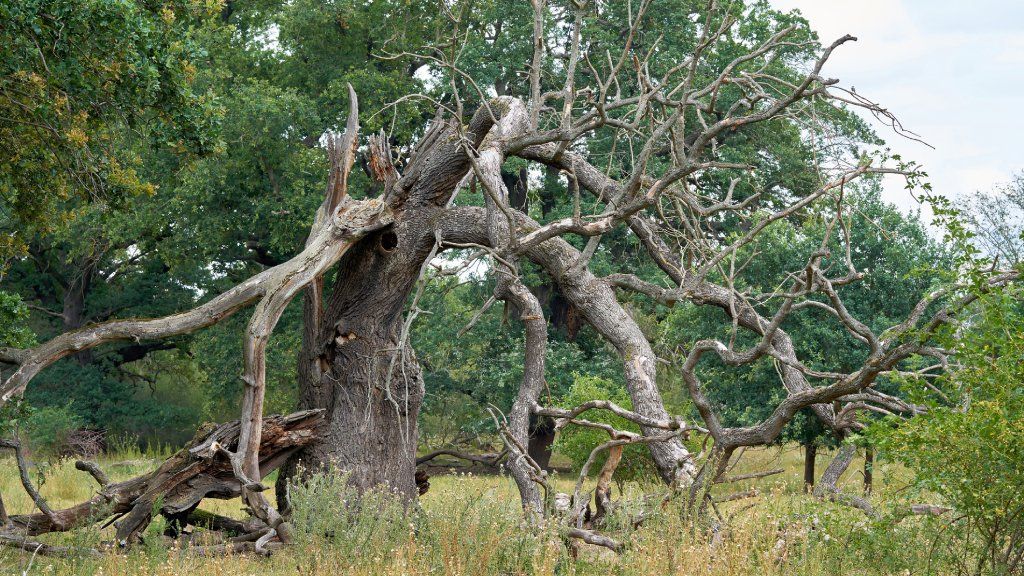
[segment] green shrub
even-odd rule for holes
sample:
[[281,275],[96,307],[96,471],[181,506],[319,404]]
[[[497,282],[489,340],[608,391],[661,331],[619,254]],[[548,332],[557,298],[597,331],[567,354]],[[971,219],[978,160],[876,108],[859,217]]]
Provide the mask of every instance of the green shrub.
[[[632,402],[626,391],[608,380],[601,378],[577,374],[569,391],[559,404],[564,408],[571,408],[591,400],[608,400],[627,409],[632,409]],[[570,425],[561,431],[554,445],[554,450],[570,459],[575,470],[581,469],[595,447],[610,440],[608,433],[601,430]],[[656,470],[646,445],[629,445],[624,448],[621,462],[615,474],[615,479],[620,482],[653,478]],[[608,424],[616,429],[640,433],[639,427],[631,422],[604,410],[593,410],[580,417],[590,421]],[[590,470],[591,474],[595,475],[599,472],[607,457],[607,450],[598,456]]]
[[23,439],[33,451],[52,456],[59,455],[65,445],[68,433],[79,428],[83,425],[83,420],[75,413],[70,403],[63,406],[50,406],[31,410],[28,416],[23,420],[22,429]]
[[1024,574],[1024,312],[1018,290],[989,295],[981,302],[981,311],[965,331],[957,335],[956,351],[961,367],[945,376],[939,384],[950,402],[934,403],[928,412],[896,427],[874,429],[881,448],[916,472],[918,487],[926,494],[938,494],[951,508],[948,547],[961,573]]

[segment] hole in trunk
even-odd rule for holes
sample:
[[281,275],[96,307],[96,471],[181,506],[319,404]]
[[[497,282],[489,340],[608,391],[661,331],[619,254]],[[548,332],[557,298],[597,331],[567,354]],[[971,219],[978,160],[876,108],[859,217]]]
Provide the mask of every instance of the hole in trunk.
[[379,239],[379,248],[381,252],[386,254],[394,251],[398,247],[399,241],[397,234],[394,232],[389,230],[382,233]]

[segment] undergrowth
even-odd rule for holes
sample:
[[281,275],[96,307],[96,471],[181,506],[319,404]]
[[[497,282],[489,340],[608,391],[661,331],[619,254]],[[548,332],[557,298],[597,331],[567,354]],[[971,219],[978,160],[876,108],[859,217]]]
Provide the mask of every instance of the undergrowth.
[[[290,487],[297,543],[269,558],[246,555],[202,559],[185,549],[169,548],[159,539],[159,521],[148,530],[145,543],[126,553],[110,553],[98,558],[35,558],[28,573],[65,575],[120,574],[173,575],[396,575],[449,574],[467,576],[496,574],[525,575],[617,574],[622,576],[663,574],[712,575],[940,574],[953,572],[937,542],[946,526],[942,518],[869,519],[858,511],[803,495],[799,484],[800,464],[796,451],[774,449],[748,454],[744,466],[754,470],[783,465],[787,473],[764,480],[720,488],[723,494],[758,486],[759,496],[720,505],[723,522],[719,530],[694,532],[671,505],[652,516],[639,530],[616,534],[628,543],[621,557],[599,548],[583,546],[578,559],[571,559],[557,531],[525,529],[514,483],[506,477],[459,475],[433,477],[430,492],[409,508],[387,491],[376,491],[359,499],[341,474],[313,474],[305,483]],[[65,506],[86,499],[93,488],[68,460],[51,465],[43,491],[54,506]],[[881,510],[905,501],[907,484],[900,469],[882,464],[876,467],[876,489],[872,499]],[[21,493],[13,461],[0,459],[0,489],[11,513],[30,512],[31,502]],[[100,461],[116,480],[133,476],[156,462],[133,453],[127,464],[114,457]],[[23,574],[32,556],[0,547],[0,574]],[[68,545],[93,545],[111,535],[90,529],[69,535],[50,535],[46,541]],[[618,525],[653,487],[627,482]],[[242,518],[240,501],[204,501],[203,509]],[[858,475],[851,471],[846,479],[848,491],[858,489]],[[560,490],[571,491],[572,478],[556,479]]]

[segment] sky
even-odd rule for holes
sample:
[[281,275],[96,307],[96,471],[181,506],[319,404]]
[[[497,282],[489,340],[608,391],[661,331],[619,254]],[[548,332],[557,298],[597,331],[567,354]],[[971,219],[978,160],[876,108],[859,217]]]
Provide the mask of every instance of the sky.
[[[922,163],[936,192],[955,198],[965,198],[979,190],[988,190],[1024,168],[1024,0],[770,0],[780,10],[799,9],[826,45],[848,32],[859,39],[838,49],[823,71],[823,76],[836,78],[892,111],[908,129],[918,134],[936,149],[899,137],[883,124],[873,124],[894,152]],[[917,206],[896,177],[887,178],[884,193],[886,199],[908,210]]]

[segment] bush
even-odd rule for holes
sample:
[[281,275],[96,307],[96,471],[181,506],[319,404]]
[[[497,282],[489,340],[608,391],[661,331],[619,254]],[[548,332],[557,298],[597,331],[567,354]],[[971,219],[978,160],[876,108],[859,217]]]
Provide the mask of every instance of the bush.
[[[628,409],[632,410],[632,401],[624,389],[605,379],[577,374],[568,393],[559,404],[564,408],[571,408],[590,400],[608,400]],[[574,469],[579,470],[586,462],[594,448],[610,439],[605,431],[571,425],[561,431],[554,445],[554,450],[570,459]],[[621,462],[615,473],[615,479],[619,482],[652,478],[657,471],[645,445],[628,445],[624,448]],[[604,410],[593,410],[584,415],[587,420],[608,424],[619,430],[631,431],[639,433],[639,427],[633,423]],[[594,475],[599,472],[607,457],[607,450],[599,455],[589,471]]]
[[70,435],[83,426],[83,420],[75,413],[70,403],[63,406],[50,406],[31,410],[28,416],[24,418],[22,426],[23,438],[32,450],[51,456],[58,456],[64,452]]
[[881,448],[916,472],[918,486],[926,493],[938,494],[954,509],[955,519],[950,527],[949,549],[961,573],[1024,574],[1024,400],[1024,311],[1017,290],[988,296],[983,300],[978,316],[957,339],[956,351],[962,367],[947,375],[939,384],[952,403],[934,403],[928,413],[914,418],[901,426],[874,430]]

